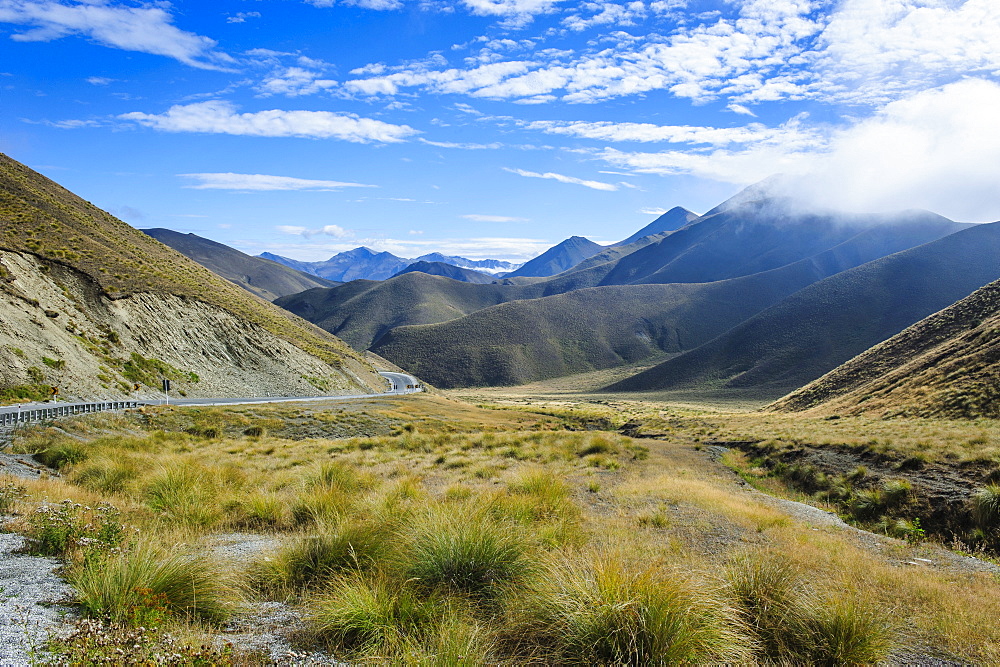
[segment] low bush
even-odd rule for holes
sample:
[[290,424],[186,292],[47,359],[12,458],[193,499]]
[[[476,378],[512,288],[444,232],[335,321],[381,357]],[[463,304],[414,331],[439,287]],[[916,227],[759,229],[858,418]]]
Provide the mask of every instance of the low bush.
[[26,539],[26,549],[30,554],[91,561],[97,561],[104,555],[110,553],[123,545],[127,535],[126,527],[121,523],[119,509],[107,504],[102,504],[92,508],[66,500],[58,504],[43,503],[27,516],[25,533]]

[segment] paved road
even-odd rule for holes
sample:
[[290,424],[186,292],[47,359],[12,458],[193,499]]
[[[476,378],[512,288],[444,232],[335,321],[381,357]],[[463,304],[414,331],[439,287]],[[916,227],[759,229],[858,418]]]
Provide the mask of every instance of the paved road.
[[[172,405],[184,406],[202,405],[207,406],[222,405],[325,400],[352,400],[370,398],[378,396],[407,394],[422,391],[419,387],[419,380],[409,374],[389,372],[379,372],[390,383],[390,389],[380,394],[345,395],[295,396],[282,396],[227,398],[206,398],[192,399],[171,397],[168,403]],[[74,402],[50,402],[46,403],[33,403],[14,406],[0,407],[0,414],[31,410],[37,408],[47,408],[76,405]],[[145,398],[137,402],[150,405],[160,405],[166,402],[162,399],[153,399]],[[98,403],[101,401],[92,401],[89,403]]]

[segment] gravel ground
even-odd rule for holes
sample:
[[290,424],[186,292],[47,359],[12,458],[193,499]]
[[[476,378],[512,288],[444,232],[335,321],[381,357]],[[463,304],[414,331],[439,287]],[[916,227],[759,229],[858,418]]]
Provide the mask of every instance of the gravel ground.
[[60,603],[72,596],[71,588],[53,572],[59,564],[56,560],[20,554],[15,552],[25,544],[23,536],[3,532],[0,536],[0,667],[26,666],[38,658],[38,649],[48,637],[50,632],[63,625],[70,607]]

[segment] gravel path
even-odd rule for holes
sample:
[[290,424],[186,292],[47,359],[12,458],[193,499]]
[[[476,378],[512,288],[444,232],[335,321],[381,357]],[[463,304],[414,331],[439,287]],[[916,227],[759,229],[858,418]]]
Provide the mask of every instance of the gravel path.
[[53,572],[59,565],[57,560],[14,553],[24,545],[24,537],[10,533],[0,533],[0,666],[6,667],[30,665],[51,631],[61,626],[69,608],[59,603],[71,597],[71,588]]

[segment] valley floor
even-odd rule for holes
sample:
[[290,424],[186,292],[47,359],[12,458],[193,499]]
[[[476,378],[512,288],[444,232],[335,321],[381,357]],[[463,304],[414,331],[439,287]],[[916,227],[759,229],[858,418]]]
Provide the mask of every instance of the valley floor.
[[[238,664],[305,661],[394,662],[407,664],[562,663],[689,661],[797,662],[1000,662],[1000,578],[993,562],[954,553],[920,532],[899,533],[903,540],[846,525],[832,509],[875,531],[878,519],[849,517],[850,500],[893,480],[894,463],[921,453],[923,464],[900,474],[949,466],[960,473],[975,449],[982,473],[1000,441],[996,424],[805,420],[748,411],[762,402],[741,396],[698,407],[692,395],[672,402],[565,392],[550,387],[374,398],[353,403],[147,409],[124,415],[92,415],[18,433],[12,447],[60,470],[39,479],[9,479],[0,498],[15,518],[7,528],[26,535],[29,553],[63,558],[65,578],[77,589],[80,614],[100,620],[102,628],[67,628],[51,649],[64,660],[95,658],[94,633],[131,645],[149,659],[186,644],[185,655]],[[853,471],[815,470],[831,487],[810,491],[782,471],[800,464],[798,451],[826,449],[868,456],[868,482],[856,479],[849,498],[833,499],[831,489]],[[884,508],[888,514],[920,510],[915,480],[906,505]],[[171,588],[162,582],[179,563],[186,574]],[[137,642],[134,626],[150,628]]]

